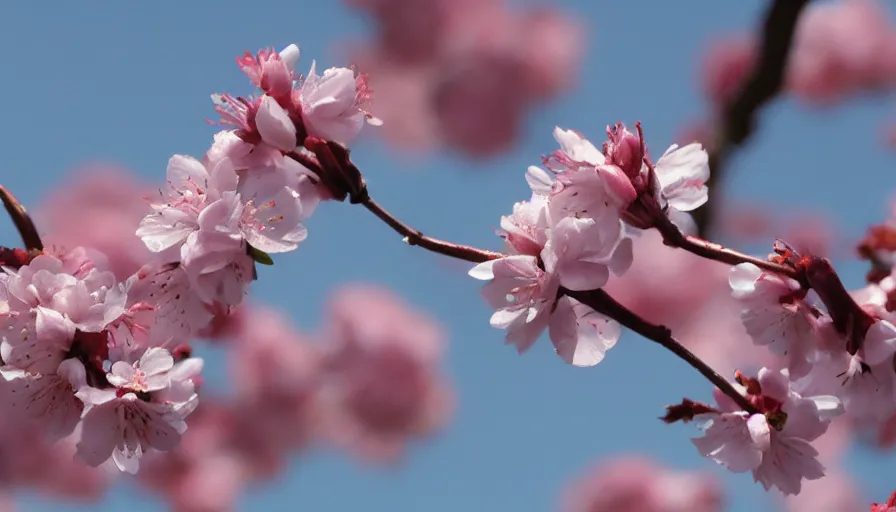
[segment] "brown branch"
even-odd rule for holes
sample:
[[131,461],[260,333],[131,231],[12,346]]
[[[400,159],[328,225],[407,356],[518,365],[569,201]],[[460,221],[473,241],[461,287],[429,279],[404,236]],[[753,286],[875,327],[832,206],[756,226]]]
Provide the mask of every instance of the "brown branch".
[[[753,414],[757,412],[747,399],[736,390],[731,383],[677,341],[667,327],[650,323],[616,301],[603,290],[597,290],[582,292],[574,292],[564,289],[562,292],[589,306],[635,332],[666,348],[695,369],[738,404],[742,409]],[[421,232],[403,223],[370,198],[365,188],[357,201],[405,238],[406,243],[437,253],[475,263],[479,263],[504,256],[503,254],[448,242],[424,236]]]
[[683,235],[677,226],[672,223],[668,218],[664,217],[654,226],[662,234],[664,243],[669,246],[679,248],[701,257],[734,266],[743,263],[750,263],[762,269],[795,279],[806,289],[810,288],[804,269],[800,269],[748,255],[698,237]]
[[44,247],[41,239],[33,222],[22,205],[13,194],[0,184],[0,199],[19,233],[27,250],[33,250],[42,251]]
[[361,204],[403,237],[406,244],[413,246],[418,246],[427,250],[440,254],[474,263],[478,263],[502,257],[500,253],[457,244],[425,236],[422,232],[407,225],[396,218],[365,194],[357,201]]
[[[766,13],[759,53],[755,67],[738,92],[723,108],[710,146],[709,165],[712,172],[712,181],[717,189],[727,173],[728,161],[733,151],[746,142],[755,131],[757,116],[761,108],[777,96],[783,87],[797,23],[800,15],[810,0],[772,0]],[[721,201],[719,191],[710,194],[708,203],[693,213],[699,232],[703,237],[710,230]]]
[[751,414],[759,413],[756,409],[731,383],[685,347],[673,336],[669,328],[649,322],[619,303],[603,290],[597,290],[582,292],[564,291],[567,295],[589,306],[596,311],[617,321],[625,327],[662,346],[684,361],[699,372],[714,385],[733,400],[745,411]]

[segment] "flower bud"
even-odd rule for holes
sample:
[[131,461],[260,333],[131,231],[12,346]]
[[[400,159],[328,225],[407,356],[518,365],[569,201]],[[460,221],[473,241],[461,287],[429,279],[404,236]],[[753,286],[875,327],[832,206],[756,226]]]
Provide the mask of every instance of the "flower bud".
[[628,131],[622,123],[617,123],[614,127],[607,126],[608,141],[603,143],[603,151],[607,158],[607,163],[615,165],[621,169],[634,182],[640,177],[644,155],[642,144],[640,137]]

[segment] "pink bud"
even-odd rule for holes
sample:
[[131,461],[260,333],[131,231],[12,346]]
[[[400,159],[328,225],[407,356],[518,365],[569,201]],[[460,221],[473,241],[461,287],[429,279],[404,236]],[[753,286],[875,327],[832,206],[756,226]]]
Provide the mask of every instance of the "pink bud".
[[637,178],[640,174],[644,155],[640,138],[636,135],[628,131],[622,123],[617,123],[614,127],[607,126],[608,141],[603,144],[603,150],[609,163],[618,166],[627,176],[633,180]]

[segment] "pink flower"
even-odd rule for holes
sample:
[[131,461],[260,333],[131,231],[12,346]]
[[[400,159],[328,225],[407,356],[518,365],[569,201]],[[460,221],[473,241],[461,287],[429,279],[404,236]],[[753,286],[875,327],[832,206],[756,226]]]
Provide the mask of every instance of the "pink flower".
[[551,310],[556,300],[559,283],[555,277],[538,267],[537,258],[532,256],[508,256],[503,258],[478,264],[468,272],[471,277],[489,282],[483,289],[483,295],[489,304],[495,311],[490,320],[491,326],[507,330],[506,341],[515,345],[520,353],[527,351],[534,343],[548,325]]
[[612,164],[606,165],[604,155],[591,143],[576,132],[555,128],[553,135],[562,148],[547,160],[547,167],[558,174],[551,195],[551,209],[558,216],[580,215],[586,212],[588,216],[599,218],[606,216],[616,215],[638,196],[629,177],[618,167]]
[[169,161],[167,171],[167,188],[162,194],[162,202],[152,203],[153,213],[145,217],[137,233],[152,252],[159,252],[183,244],[191,233],[198,229],[199,216],[209,205],[220,199],[223,193],[234,190],[237,185],[237,176],[230,160],[222,160],[210,169],[197,160],[187,156],[175,155]]
[[287,152],[295,151],[297,146],[296,129],[294,122],[290,119],[289,114],[272,96],[264,95],[261,99],[255,118],[256,128],[263,142],[274,148]]
[[111,457],[119,470],[136,474],[140,457],[150,448],[165,452],[175,447],[186,427],[185,418],[195,409],[198,399],[191,379],[201,370],[201,360],[186,360],[176,364],[168,351],[161,348],[149,348],[133,365],[123,361],[115,361],[106,377],[113,389],[82,388],[77,395],[90,407],[84,416],[82,437],[78,445],[78,456],[88,465],[97,467]]
[[51,441],[56,441],[73,433],[80,420],[84,405],[75,395],[76,390],[86,384],[86,373],[83,365],[78,359],[70,358],[60,363],[54,371],[43,373],[28,373],[22,370],[0,370],[0,399],[3,405],[16,414],[22,414],[25,419],[44,431]]
[[621,333],[617,324],[567,296],[557,299],[559,280],[555,275],[538,267],[537,258],[530,256],[508,256],[503,258],[482,263],[470,270],[469,275],[477,279],[490,281],[483,289],[484,298],[495,311],[490,320],[491,326],[507,330],[506,341],[515,345],[521,354],[531,347],[547,327],[550,331],[550,337],[559,355],[567,362],[579,366],[592,366],[601,361],[606,351],[614,345]]
[[354,72],[347,68],[331,68],[324,71],[323,75],[317,75],[314,62],[299,93],[305,127],[310,135],[345,144],[353,140],[360,131],[366,121],[376,125],[381,124],[378,120],[365,111],[366,106],[370,99],[370,92],[367,87],[366,75],[361,74],[356,77]]
[[602,288],[609,278],[611,265],[620,275],[631,265],[631,252],[616,251],[623,238],[623,225],[621,220],[611,217],[602,219],[565,217],[553,226],[541,255],[546,271],[557,275],[560,285],[570,290],[581,291]]
[[279,101],[288,101],[293,87],[295,65],[300,55],[300,50],[296,45],[291,44],[279,53],[270,48],[258,51],[256,56],[252,56],[249,52],[245,52],[243,56],[237,58],[237,64],[255,86],[271,97]]
[[660,193],[670,211],[668,213],[673,220],[680,217],[677,212],[689,212],[705,204],[708,199],[708,188],[705,183],[709,179],[710,171],[708,164],[708,154],[698,142],[681,147],[673,143],[655,164],[655,173],[660,186]]
[[595,467],[567,488],[563,502],[565,512],[720,512],[722,508],[722,491],[720,485],[708,475],[675,471],[661,467],[652,461],[639,456],[616,457]]
[[[120,326],[124,330],[118,338],[129,341],[121,343],[134,344],[143,348],[167,343],[172,340],[179,341],[187,340],[209,324],[213,317],[212,311],[197,291],[183,266],[178,263],[148,263],[127,281],[129,305],[133,312]],[[132,340],[135,335],[142,339]]]
[[257,454],[247,454],[251,461],[248,466],[261,468],[252,472],[266,472],[270,461],[276,460],[279,466],[291,452],[307,447],[317,432],[321,412],[317,402],[322,376],[322,359],[319,348],[294,329],[283,315],[272,309],[251,305],[242,313],[245,317],[232,340],[234,348],[229,355],[229,365],[236,391],[236,407],[239,415],[252,419],[239,426],[246,438],[246,450]]
[[389,292],[378,287],[358,285],[341,289],[335,293],[330,306],[330,324],[327,335],[325,378],[321,398],[327,406],[326,432],[332,441],[358,451],[365,458],[393,460],[401,454],[409,441],[429,435],[447,421],[452,410],[453,398],[450,387],[441,375],[444,340],[440,327],[426,316],[407,307]]
[[692,439],[699,452],[734,472],[752,471],[754,478],[768,490],[774,487],[789,495],[800,494],[802,480],[814,480],[824,476],[824,468],[815,457],[819,454],[809,443],[824,434],[831,419],[843,411],[838,398],[831,396],[818,396],[805,398],[793,390],[786,372],[774,372],[764,368],[759,373],[758,380],[748,380],[745,388],[752,403],[759,409],[759,413],[751,415],[738,409],[728,397],[719,398],[723,412],[705,414],[704,437]]
[[[503,236],[515,253],[532,256],[538,256],[545,247],[549,233],[548,206],[547,197],[533,193],[532,198],[528,201],[519,202],[514,205],[512,215],[501,217],[500,227],[503,231]],[[543,172],[539,168],[534,168],[538,171]]]
[[811,307],[803,301],[805,294],[796,281],[761,270],[753,264],[745,263],[733,267],[728,275],[733,297],[743,303],[744,308],[741,313],[741,318],[745,328],[755,344],[768,347],[774,354],[787,358],[787,364],[792,376],[799,377],[808,373],[811,367],[810,357],[817,346]]

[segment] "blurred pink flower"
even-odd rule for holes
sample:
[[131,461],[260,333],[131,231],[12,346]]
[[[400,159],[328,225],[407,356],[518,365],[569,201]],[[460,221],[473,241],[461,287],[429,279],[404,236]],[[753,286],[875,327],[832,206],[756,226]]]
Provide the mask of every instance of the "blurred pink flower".
[[325,410],[325,433],[334,444],[347,447],[366,459],[393,461],[400,457],[407,442],[431,433],[447,421],[453,409],[453,392],[440,373],[444,339],[440,327],[430,318],[409,308],[386,289],[368,285],[350,285],[336,291],[329,307],[329,326],[326,336],[326,371],[321,397]]
[[[633,262],[627,273],[620,277],[611,277],[605,288],[612,296],[637,313],[653,322],[666,325],[675,331],[690,323],[699,309],[711,298],[720,292],[728,293],[727,276],[728,266],[700,258],[685,251],[669,247],[663,244],[661,235],[655,230],[646,230],[633,239]],[[663,283],[655,287],[654,283]]]
[[[896,84],[896,32],[884,4],[877,0],[840,0],[842,1],[810,4],[798,23],[786,79],[786,90],[808,104],[824,105],[843,100],[846,96],[890,89]],[[755,41],[741,35],[713,42],[704,61],[702,76],[703,87],[708,99],[717,106],[729,99],[745,80],[755,60]]]
[[81,245],[106,255],[109,270],[120,280],[126,279],[150,259],[150,253],[135,232],[143,217],[149,210],[143,197],[152,192],[152,187],[137,180],[134,175],[120,168],[106,165],[96,165],[77,170],[66,182],[56,188],[36,209],[36,224],[41,229],[44,242],[49,247],[56,246],[72,249]]
[[662,467],[648,459],[637,455],[611,459],[589,470],[587,474],[569,486],[564,496],[562,509],[566,512],[718,512],[722,510],[722,492],[720,486],[709,475],[674,471]]
[[202,512],[232,510],[239,494],[245,486],[246,477],[243,462],[232,448],[233,430],[232,411],[221,404],[206,399],[188,420],[189,427],[184,436],[184,442],[173,451],[163,454],[150,454],[141,468],[138,478],[141,484],[167,499],[175,510]]
[[231,377],[235,391],[236,416],[234,425],[236,446],[248,465],[249,474],[258,477],[273,476],[291,454],[307,446],[316,432],[319,413],[317,403],[318,386],[321,378],[321,359],[317,347],[311,344],[289,324],[286,318],[275,310],[258,306],[249,306],[229,353]]
[[798,495],[786,498],[786,507],[789,512],[855,512],[867,509],[867,503],[862,500],[854,483],[843,471],[833,471],[818,480],[803,482],[803,491]]
[[370,111],[384,121],[385,136],[396,145],[423,150],[438,144],[472,157],[485,157],[506,149],[514,143],[527,110],[535,103],[552,98],[568,88],[575,79],[583,43],[583,31],[575,22],[548,8],[519,12],[511,10],[502,1],[396,0],[354,0],[349,3],[369,11],[378,31],[375,45],[357,45],[353,52],[360,69],[370,73],[370,84],[376,95]]
[[704,93],[713,105],[722,105],[736,94],[751,71],[755,62],[755,43],[752,37],[737,36],[721,38],[707,45],[707,50],[704,54],[701,71],[702,75],[701,80]]

